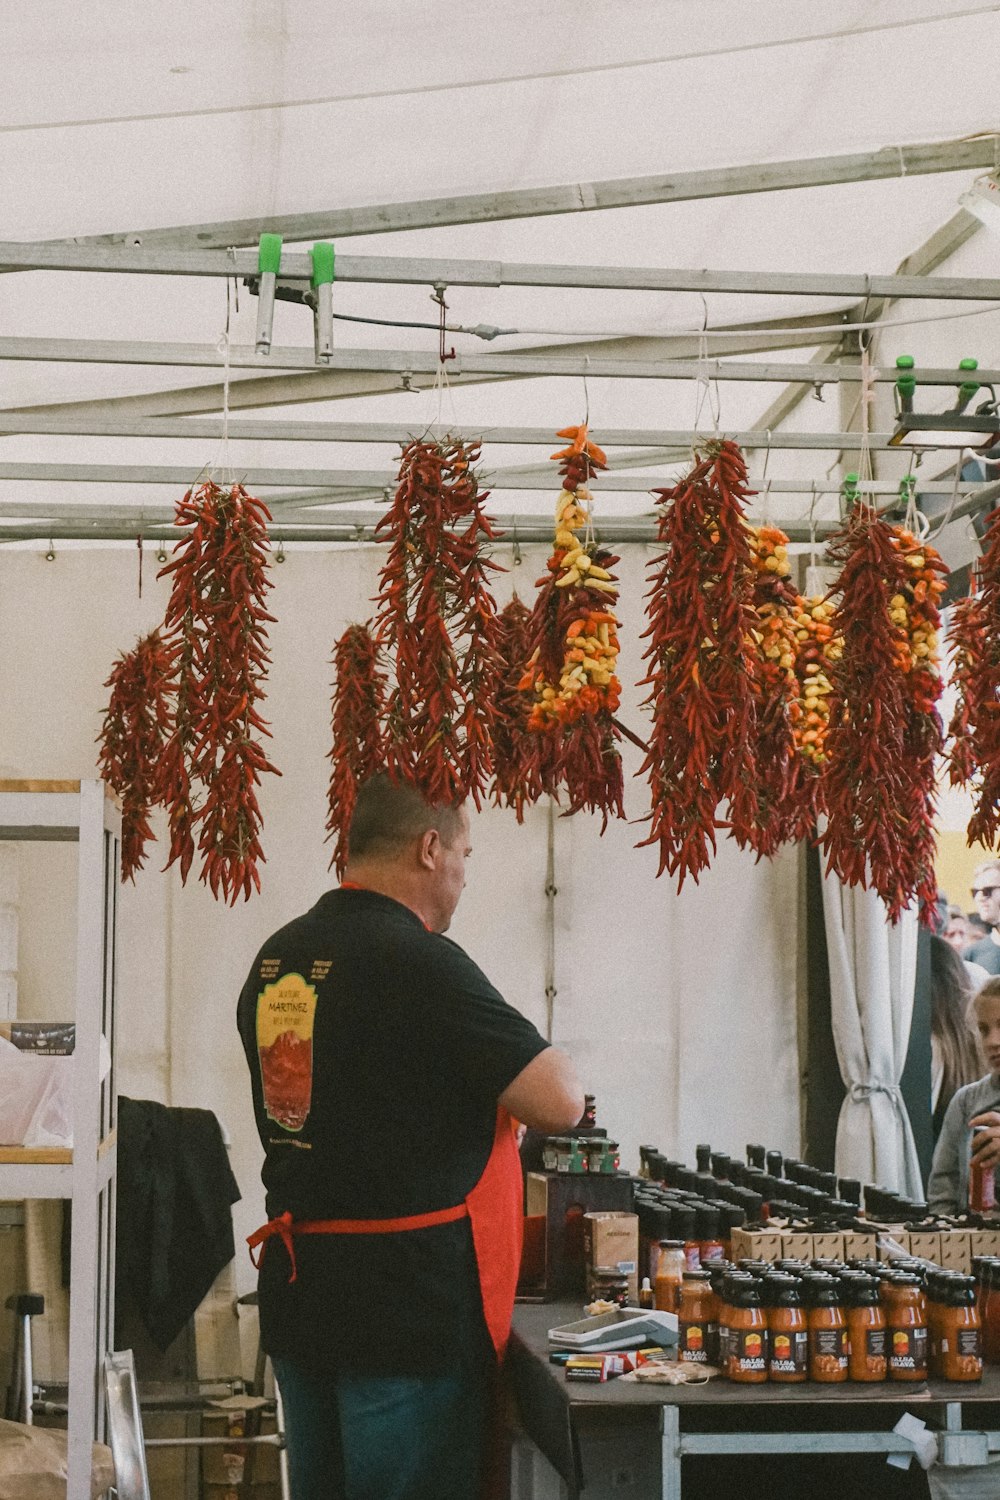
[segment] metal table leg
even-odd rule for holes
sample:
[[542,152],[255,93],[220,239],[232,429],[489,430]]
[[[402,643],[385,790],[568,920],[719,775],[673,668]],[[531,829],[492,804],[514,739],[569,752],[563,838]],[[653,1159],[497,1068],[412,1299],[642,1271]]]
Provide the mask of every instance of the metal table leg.
[[668,1404],[661,1407],[661,1500],[681,1500],[681,1459],[680,1452],[679,1411],[677,1406]]

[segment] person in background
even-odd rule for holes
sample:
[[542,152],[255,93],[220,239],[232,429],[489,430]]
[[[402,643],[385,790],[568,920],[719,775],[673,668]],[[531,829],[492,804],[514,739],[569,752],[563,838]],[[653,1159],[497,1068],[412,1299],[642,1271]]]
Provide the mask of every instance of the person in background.
[[264,943],[238,1001],[238,1023],[250,1071],[269,1219],[248,1241],[258,1250],[261,1344],[270,1355],[283,1401],[293,1500],[475,1500],[488,1465],[495,1376],[508,1336],[520,1258],[523,1205],[515,1120],[553,1134],[573,1128],[584,1111],[584,1094],[571,1063],[503,998],[463,950],[445,936],[465,884],[471,830],[465,806],[432,806],[419,792],[379,774],[361,786],[349,831],[350,856],[344,882]]
[[967,1207],[972,1127],[984,1127],[977,1141],[975,1155],[977,1164],[995,1167],[1000,1164],[1000,977],[993,976],[986,982],[973,998],[970,1011],[989,1072],[978,1080],[958,1089],[947,1108],[934,1152],[927,1192],[928,1205],[932,1213],[957,1213]]
[[980,864],[973,873],[971,893],[980,919],[989,929],[989,934],[964,950],[963,957],[980,965],[992,975],[1000,975],[1000,860],[992,859]]
[[[975,1036],[970,1027],[968,1016],[969,1006],[974,990],[966,965],[955,950],[942,938],[930,936],[932,1091],[931,1105],[935,1140],[939,1135],[948,1106],[957,1090],[977,1079],[981,1073],[981,1061]],[[990,977],[980,968],[983,983]]]
[[971,911],[964,914],[970,938],[970,944],[989,936],[991,929],[981,918],[977,912]]
[[946,922],[941,937],[960,953],[971,945],[978,937],[988,935],[984,932],[973,935],[966,915],[958,905],[949,905],[947,912]]

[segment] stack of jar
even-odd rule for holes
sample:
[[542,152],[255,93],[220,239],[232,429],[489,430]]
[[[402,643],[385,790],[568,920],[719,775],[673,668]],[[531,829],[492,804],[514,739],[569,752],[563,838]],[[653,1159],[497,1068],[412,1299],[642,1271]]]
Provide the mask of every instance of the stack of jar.
[[744,1210],[747,1224],[758,1225],[766,1218],[797,1220],[822,1218],[850,1222],[858,1215],[861,1199],[860,1181],[839,1178],[759,1145],[747,1145],[747,1163],[702,1143],[696,1149],[696,1170],[670,1159],[653,1147],[641,1145],[639,1195],[662,1190],[725,1201]]
[[680,1361],[713,1365],[734,1382],[822,1383],[939,1380],[965,1382],[981,1379],[984,1328],[988,1352],[1000,1357],[1000,1259],[979,1265],[976,1278],[911,1261],[781,1261],[774,1264],[744,1260],[735,1265],[720,1259],[698,1269],[681,1268],[679,1248],[673,1245],[665,1254],[656,1288],[657,1305],[664,1306],[676,1292]]

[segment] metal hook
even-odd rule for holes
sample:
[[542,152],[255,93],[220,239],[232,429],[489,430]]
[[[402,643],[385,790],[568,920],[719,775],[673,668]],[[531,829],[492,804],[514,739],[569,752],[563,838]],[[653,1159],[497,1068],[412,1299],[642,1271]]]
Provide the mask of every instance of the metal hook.
[[54,561],[56,556],[52,539],[50,537],[48,546],[48,550],[45,555],[45,560],[50,561]]
[[521,566],[523,559],[517,529],[517,525],[515,520],[512,527],[512,566]]
[[286,560],[283,541],[279,537],[277,544],[277,551],[274,559],[276,564],[284,564]]

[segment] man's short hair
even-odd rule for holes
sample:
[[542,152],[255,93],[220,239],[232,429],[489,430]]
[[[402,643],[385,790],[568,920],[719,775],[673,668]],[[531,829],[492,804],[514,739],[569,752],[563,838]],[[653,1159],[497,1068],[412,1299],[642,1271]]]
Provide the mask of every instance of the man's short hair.
[[975,882],[978,877],[988,871],[995,871],[1000,873],[1000,858],[990,858],[980,863],[973,872],[971,881]]
[[348,832],[349,858],[392,858],[408,845],[432,830],[437,830],[446,847],[452,846],[461,829],[460,806],[434,805],[428,802],[418,788],[391,780],[388,774],[380,772],[366,780],[359,789]]

